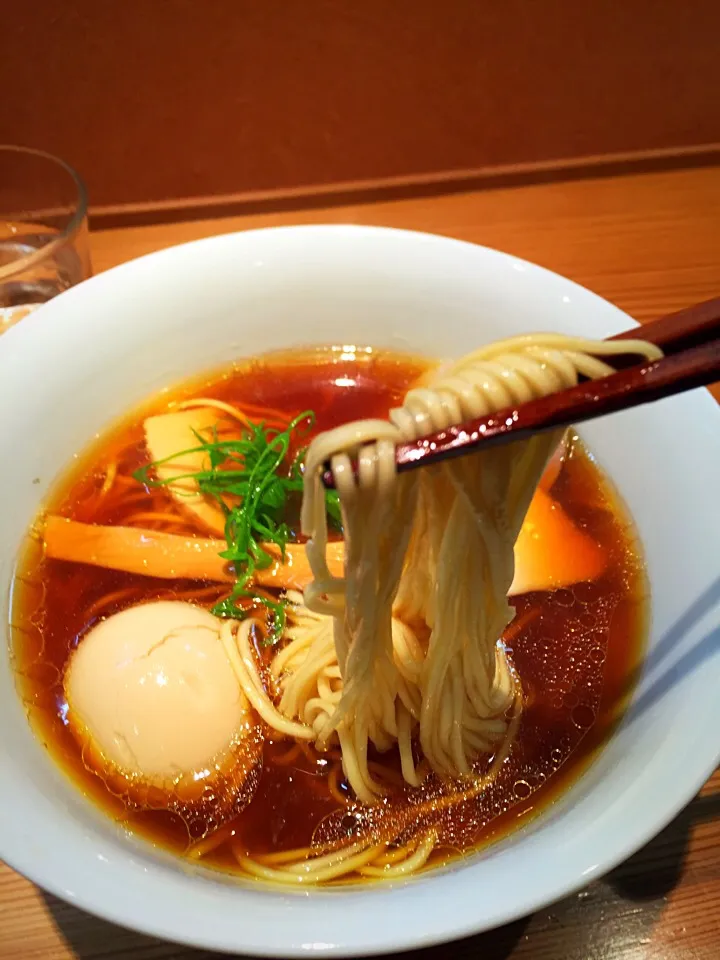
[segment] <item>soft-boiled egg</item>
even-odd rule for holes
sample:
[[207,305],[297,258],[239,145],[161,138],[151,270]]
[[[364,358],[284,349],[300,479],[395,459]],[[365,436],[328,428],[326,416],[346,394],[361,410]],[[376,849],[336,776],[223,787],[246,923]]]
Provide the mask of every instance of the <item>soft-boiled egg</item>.
[[225,791],[217,788],[219,780],[236,789],[259,758],[260,743],[251,710],[220,639],[220,621],[206,610],[185,602],[165,601],[133,606],[100,622],[85,635],[70,659],[64,677],[69,725],[84,747],[84,758],[97,772],[127,779],[129,784],[170,791],[189,802],[201,797],[207,786],[219,804]]

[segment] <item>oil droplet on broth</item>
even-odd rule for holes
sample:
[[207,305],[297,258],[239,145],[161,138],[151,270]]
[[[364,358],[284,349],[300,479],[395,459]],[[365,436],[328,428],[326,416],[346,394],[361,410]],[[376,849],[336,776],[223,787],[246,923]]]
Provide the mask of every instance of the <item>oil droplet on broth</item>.
[[513,791],[514,797],[518,800],[523,800],[528,798],[532,791],[532,787],[525,779],[516,781],[513,787]]

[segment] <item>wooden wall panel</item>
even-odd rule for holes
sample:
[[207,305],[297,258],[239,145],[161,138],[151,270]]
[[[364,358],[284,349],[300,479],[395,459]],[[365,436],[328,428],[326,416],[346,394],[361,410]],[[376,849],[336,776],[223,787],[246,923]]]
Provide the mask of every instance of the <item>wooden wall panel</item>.
[[688,147],[720,141],[720,97],[718,93],[719,0],[99,0],[0,0],[0,140],[38,146],[63,155],[85,175],[94,205],[140,204],[360,181],[373,181],[610,153]]

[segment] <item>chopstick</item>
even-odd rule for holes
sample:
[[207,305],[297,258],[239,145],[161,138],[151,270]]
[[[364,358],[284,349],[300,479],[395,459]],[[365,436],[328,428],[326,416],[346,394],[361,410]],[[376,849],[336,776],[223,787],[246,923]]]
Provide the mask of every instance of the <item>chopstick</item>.
[[[609,338],[609,340],[640,339],[650,342],[661,348],[667,356],[709,341],[720,336],[720,296],[691,306],[628,330]],[[623,363],[622,358],[612,357],[612,363],[617,369]],[[631,358],[632,365],[637,363],[637,356],[625,355]]]
[[[433,464],[497,444],[524,439],[533,434],[580,423],[710,384],[720,379],[720,298],[715,298],[609,338],[613,340],[642,338],[661,347],[666,355],[659,360],[637,362],[637,356],[623,354],[605,359],[619,371],[597,380],[584,381],[567,390],[457,425],[396,447],[396,463],[398,472]],[[334,487],[332,473],[328,467],[322,477],[325,487]]]

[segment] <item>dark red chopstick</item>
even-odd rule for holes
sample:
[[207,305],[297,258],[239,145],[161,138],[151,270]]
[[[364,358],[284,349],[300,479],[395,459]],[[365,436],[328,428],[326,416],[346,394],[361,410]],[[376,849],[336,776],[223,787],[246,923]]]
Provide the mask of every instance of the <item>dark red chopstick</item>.
[[[720,379],[720,297],[616,335],[612,340],[641,338],[659,345],[667,355],[656,361],[637,362],[637,355],[631,358],[632,365],[599,380],[585,381],[570,389],[437,432],[396,448],[396,463],[399,472],[431,464],[494,444],[519,440],[546,430],[569,426],[713,383]],[[332,473],[328,468],[323,474],[323,484],[333,487]],[[623,367],[626,355],[606,359],[619,367]]]
[[595,381],[586,381],[568,390],[470,422],[452,427],[412,443],[400,445],[395,449],[398,472],[430,464],[469,452],[469,448],[480,447],[523,439],[540,432],[575,424],[647,403],[720,380],[720,339],[652,362],[635,366]]
[[[713,298],[625,331],[608,339],[612,340],[633,339],[642,339],[650,342],[661,348],[666,355],[674,354],[686,349],[700,345],[720,336],[720,298]],[[621,367],[614,357],[607,360],[617,367]],[[629,355],[633,365],[637,363],[637,357]]]

